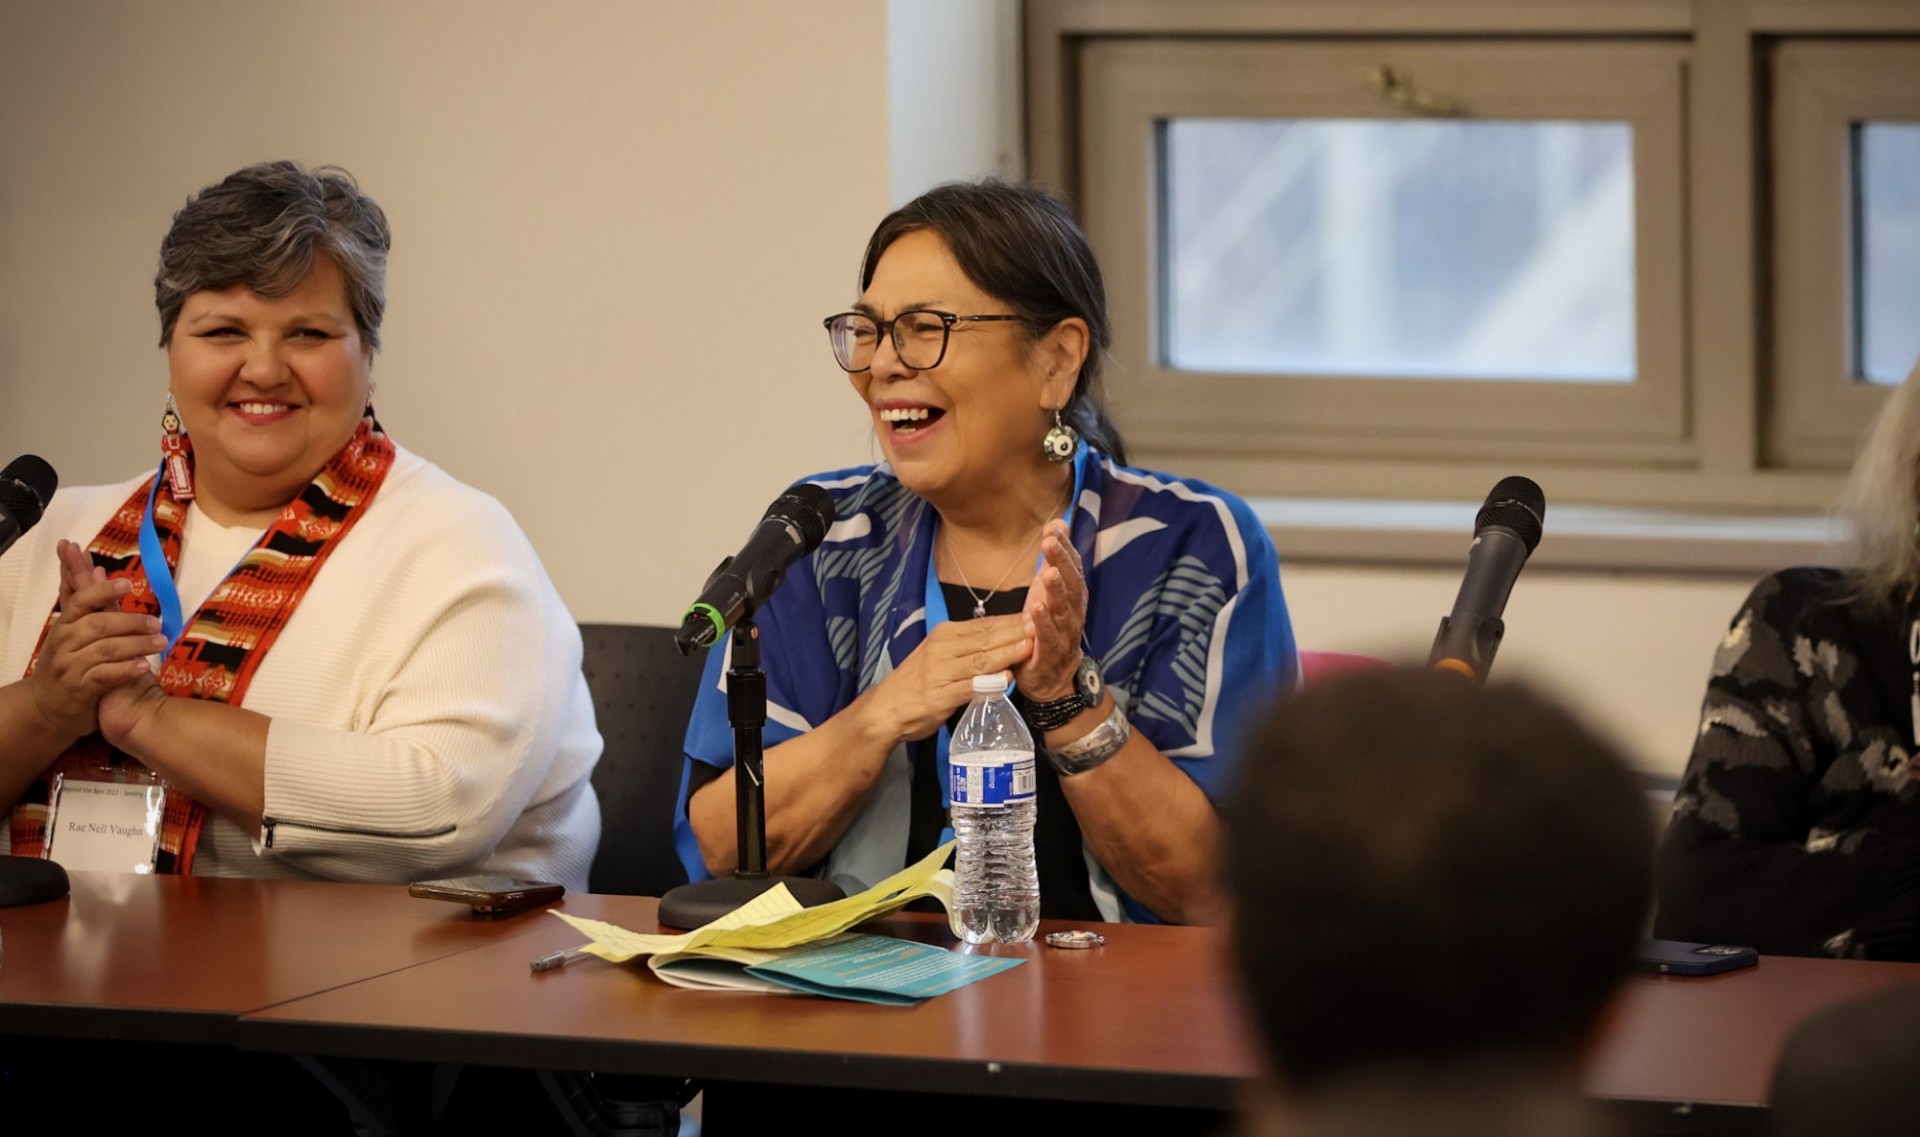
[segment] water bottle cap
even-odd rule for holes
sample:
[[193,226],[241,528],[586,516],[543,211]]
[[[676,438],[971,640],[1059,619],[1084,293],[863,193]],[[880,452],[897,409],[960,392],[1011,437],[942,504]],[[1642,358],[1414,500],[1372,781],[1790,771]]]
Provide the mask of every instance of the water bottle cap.
[[976,675],[972,680],[972,691],[976,694],[999,694],[1004,693],[1008,684],[1008,678],[1006,672],[995,672],[990,674]]

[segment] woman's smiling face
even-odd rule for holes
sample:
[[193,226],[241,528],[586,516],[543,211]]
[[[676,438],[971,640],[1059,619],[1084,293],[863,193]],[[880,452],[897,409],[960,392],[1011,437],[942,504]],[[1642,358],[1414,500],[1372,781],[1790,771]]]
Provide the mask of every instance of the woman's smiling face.
[[[1018,321],[953,324],[943,359],[934,367],[919,371],[902,364],[889,335],[882,335],[869,369],[848,375],[856,391],[868,405],[883,452],[903,485],[936,503],[945,494],[988,486],[1013,471],[1034,465],[1051,415],[1044,407],[1048,379]],[[924,228],[903,235],[887,247],[855,309],[883,324],[904,311],[925,309],[965,316],[1009,314],[1009,306],[984,292],[965,275],[942,236]]]
[[351,438],[367,404],[370,391],[372,355],[355,322],[342,275],[331,259],[322,253],[299,285],[282,296],[264,297],[243,286],[188,295],[167,349],[173,398],[194,447],[196,491],[211,513],[252,514],[288,503]]

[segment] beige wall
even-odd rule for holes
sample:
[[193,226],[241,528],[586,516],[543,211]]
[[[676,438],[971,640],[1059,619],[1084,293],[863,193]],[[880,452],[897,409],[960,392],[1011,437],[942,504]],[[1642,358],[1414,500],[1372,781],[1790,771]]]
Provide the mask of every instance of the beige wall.
[[154,460],[165,375],[149,288],[157,246],[172,213],[192,190],[249,161],[282,156],[348,166],[388,211],[396,235],[376,405],[395,438],[508,503],[579,618],[667,622],[793,477],[868,459],[866,423],[829,355],[817,320],[850,300],[858,250],[889,202],[883,0],[834,0],[835,18],[785,0],[396,3],[354,0],[303,6],[215,0],[10,0],[0,7],[0,454],[43,453],[69,484],[122,479]]
[[[851,298],[857,253],[873,222],[917,180],[984,172],[947,167],[954,153],[900,154],[890,177],[885,0],[796,4],[781,0],[403,3],[340,0],[319,17],[304,7],[209,0],[10,0],[0,7],[0,461],[28,449],[47,455],[69,484],[122,478],[153,461],[164,380],[148,281],[167,218],[191,190],[247,161],[280,156],[347,165],[390,212],[396,235],[377,405],[396,438],[506,501],[533,539],[577,617],[667,623],[780,488],[797,475],[870,457],[865,425],[824,346],[817,319]],[[1747,582],[1537,572],[1516,590],[1499,672],[1536,675],[1576,701],[1651,766],[1676,770],[1683,760],[1709,656]],[[1456,572],[1293,566],[1285,576],[1302,644],[1311,647],[1422,657],[1459,581]],[[998,0],[984,0],[982,28],[1003,17]]]
[[[1505,614],[1506,632],[1493,672],[1499,678],[1527,677],[1568,701],[1647,769],[1678,773],[1685,765],[1713,652],[1752,582],[1745,578],[1645,576],[1529,569],[1518,580]],[[1439,620],[1449,612],[1460,583],[1461,571],[1317,565],[1283,566],[1283,582],[1301,646],[1310,649],[1350,651],[1418,662],[1427,657]],[[1471,528],[1471,512],[1462,527],[1462,569]],[[1545,539],[1552,540],[1551,507]]]

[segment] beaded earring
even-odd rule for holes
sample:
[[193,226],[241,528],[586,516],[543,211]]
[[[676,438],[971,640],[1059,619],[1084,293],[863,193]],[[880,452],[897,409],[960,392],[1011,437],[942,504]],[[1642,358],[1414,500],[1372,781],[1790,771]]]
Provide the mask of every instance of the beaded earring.
[[1061,410],[1055,409],[1053,413],[1054,425],[1045,435],[1042,442],[1043,452],[1050,462],[1065,462],[1074,456],[1079,440],[1078,432],[1064,422]]
[[188,437],[169,391],[162,417],[164,466],[171,494],[178,502],[192,501],[194,496],[191,467],[188,461],[189,443]]

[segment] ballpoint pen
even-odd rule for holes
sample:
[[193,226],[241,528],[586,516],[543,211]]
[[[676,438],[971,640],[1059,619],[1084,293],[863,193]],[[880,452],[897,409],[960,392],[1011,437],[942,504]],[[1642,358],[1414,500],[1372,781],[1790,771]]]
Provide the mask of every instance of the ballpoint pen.
[[530,967],[533,972],[540,972],[557,969],[586,956],[585,949],[572,949],[554,952],[531,961]]

